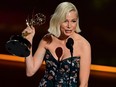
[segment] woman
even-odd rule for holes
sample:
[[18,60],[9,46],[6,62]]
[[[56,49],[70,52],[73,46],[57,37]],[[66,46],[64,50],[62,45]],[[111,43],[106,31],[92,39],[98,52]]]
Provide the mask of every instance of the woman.
[[[78,12],[76,8],[72,3],[68,2],[62,2],[62,3],[58,5],[54,13],[51,18],[50,22],[50,26],[48,30],[49,33],[44,36],[41,40],[35,53],[33,57],[32,54],[32,47],[30,50],[30,55],[25,59],[26,63],[26,68],[27,76],[31,76],[35,74],[35,73],[40,67],[43,61],[44,60],[45,60],[46,66],[45,74],[41,81],[39,85],[39,87],[88,87],[88,81],[90,72],[91,56],[91,48],[89,42],[83,37],[79,34],[80,30],[79,25],[79,19]],[[35,34],[35,28],[32,26],[28,26],[22,33],[28,32],[30,33],[28,36],[24,37],[30,41],[31,44],[33,42],[33,38]],[[70,43],[69,37],[70,38],[73,43]],[[71,46],[69,47],[68,49],[67,44]],[[73,48],[71,52],[70,48],[71,47]],[[68,41],[69,39],[69,43]]]

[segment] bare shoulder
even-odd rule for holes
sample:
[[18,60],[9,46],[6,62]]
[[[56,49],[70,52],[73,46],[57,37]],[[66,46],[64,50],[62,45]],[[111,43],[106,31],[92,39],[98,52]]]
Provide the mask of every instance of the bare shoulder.
[[90,44],[88,40],[83,37],[82,35],[78,34],[77,35],[77,39],[79,40],[77,40],[79,43],[82,49],[83,48],[90,48]]
[[39,44],[39,46],[41,46],[45,48],[46,48],[46,46],[52,42],[52,38],[51,34],[47,33],[48,34],[44,35]]

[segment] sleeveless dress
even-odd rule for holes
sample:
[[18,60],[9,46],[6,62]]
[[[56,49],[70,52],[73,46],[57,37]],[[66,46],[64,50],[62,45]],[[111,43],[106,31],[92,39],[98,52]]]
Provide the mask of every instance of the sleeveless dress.
[[80,61],[80,57],[70,57],[60,61],[57,61],[52,55],[49,50],[46,50],[46,53],[44,59],[46,64],[46,68],[45,73],[43,77],[40,82],[38,87],[78,87],[79,83],[79,71]]

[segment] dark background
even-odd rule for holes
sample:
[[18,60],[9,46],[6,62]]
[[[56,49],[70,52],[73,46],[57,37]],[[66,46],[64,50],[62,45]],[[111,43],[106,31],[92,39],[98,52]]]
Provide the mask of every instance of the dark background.
[[40,12],[46,15],[47,19],[46,18],[46,23],[38,27],[37,25],[36,28],[36,34],[34,40],[34,46],[33,51],[35,52],[36,49],[40,40],[43,36],[43,35],[47,33],[47,28],[48,30],[50,16],[52,15],[56,7],[60,2],[65,1],[70,1],[75,4],[79,12],[79,19],[80,27],[82,31],[80,34],[82,35],[90,42],[92,50],[92,64],[97,64],[111,66],[116,66],[116,42],[116,27],[115,23],[116,19],[116,0],[3,0],[0,4],[0,54],[9,54],[6,50],[5,45],[6,43],[9,39],[11,35],[17,34],[21,34],[21,33],[26,26],[25,21],[25,20],[29,14],[30,16],[33,11],[33,8],[35,13]]

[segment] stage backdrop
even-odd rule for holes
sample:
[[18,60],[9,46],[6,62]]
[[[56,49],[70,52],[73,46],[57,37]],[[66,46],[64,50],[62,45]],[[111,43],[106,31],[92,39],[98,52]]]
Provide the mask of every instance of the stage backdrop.
[[[71,0],[71,2],[75,4],[77,6],[79,13],[79,21],[80,27],[82,31],[80,34],[82,35],[90,42],[92,50],[92,64],[96,64],[112,66],[116,66],[116,42],[116,28],[115,24],[116,18],[116,5],[115,0]],[[9,39],[11,35],[17,34],[21,34],[22,30],[26,27],[25,20],[29,14],[30,16],[34,9],[35,14],[36,12],[40,12],[46,15],[47,19],[45,24],[41,26],[40,27],[36,26],[36,34],[34,40],[34,46],[33,51],[35,52],[36,49],[40,40],[43,36],[43,35],[47,33],[47,29],[49,25],[49,20],[54,11],[56,7],[60,2],[65,1],[65,0],[22,0],[16,1],[18,0],[13,0],[7,1],[9,0],[5,0],[0,3],[0,54],[10,54],[6,51],[5,46],[5,44]]]

